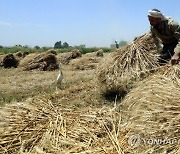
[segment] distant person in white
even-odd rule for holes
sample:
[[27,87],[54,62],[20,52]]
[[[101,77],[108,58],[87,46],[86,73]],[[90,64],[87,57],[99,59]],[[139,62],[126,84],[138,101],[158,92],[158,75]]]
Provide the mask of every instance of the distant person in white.
[[117,40],[116,39],[115,43],[117,50],[119,47],[119,45]]

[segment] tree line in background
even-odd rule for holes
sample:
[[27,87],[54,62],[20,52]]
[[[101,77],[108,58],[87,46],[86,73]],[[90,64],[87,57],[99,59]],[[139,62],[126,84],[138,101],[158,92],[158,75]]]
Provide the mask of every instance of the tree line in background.
[[[75,48],[81,49],[82,53],[87,53],[95,51],[101,48],[96,47],[86,48],[85,45],[73,46],[75,47],[70,46],[67,42],[57,41],[54,45],[53,47],[40,47],[37,45],[32,48],[27,45],[24,46],[20,45],[16,45],[12,47],[2,47],[4,46],[0,45],[0,53],[15,53],[19,51],[26,51],[30,53],[37,52],[43,52],[49,49],[52,49],[53,48],[57,50],[57,52],[61,52],[60,53],[64,52],[68,52]],[[105,47],[103,48],[104,52],[109,52],[113,50],[114,50],[115,47],[112,47],[110,48]],[[119,48],[125,45],[127,45],[127,42],[125,41],[120,41],[119,44]]]
[[63,42],[59,41],[54,44],[54,49],[56,49],[69,48],[70,47],[68,43],[67,42],[61,43]]
[[[69,45],[67,42],[61,43],[63,42],[59,41],[54,44],[54,49],[62,49],[72,47],[70,46]],[[118,48],[124,46],[128,44],[127,41],[122,40],[118,43],[117,41],[118,45]],[[84,45],[83,47],[85,47]]]

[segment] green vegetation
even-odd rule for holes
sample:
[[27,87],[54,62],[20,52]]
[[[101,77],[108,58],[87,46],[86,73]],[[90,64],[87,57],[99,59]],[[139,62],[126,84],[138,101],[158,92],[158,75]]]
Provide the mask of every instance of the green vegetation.
[[[85,45],[73,46],[75,47],[70,46],[67,42],[57,41],[54,45],[54,47],[40,47],[37,45],[33,47],[28,47],[30,46],[26,45],[23,46],[19,44],[20,45],[16,45],[11,47],[5,47],[1,45],[0,46],[0,53],[8,54],[11,53],[16,53],[20,51],[24,52],[33,53],[43,52],[53,48],[54,49],[58,52],[56,53],[61,53],[70,52],[74,49],[79,49],[82,53],[83,54],[94,52],[98,51],[99,49],[103,49],[104,52],[111,52],[115,49],[114,48],[110,48],[104,47],[101,48],[95,47],[86,48]],[[127,45],[127,41],[121,40],[119,43],[119,47],[121,47],[125,45]]]
[[[6,47],[0,46],[0,53],[8,54],[11,53],[16,53],[20,51],[24,52],[33,53],[43,52],[48,50],[49,49],[53,49],[50,47],[44,47],[40,48],[39,46],[35,46],[34,48],[31,48],[27,46],[22,46]],[[98,51],[99,49],[103,49],[104,52],[111,52],[115,49],[109,48],[99,48],[95,47],[89,48],[79,46],[79,47],[77,46],[75,47],[59,48],[55,48],[57,52],[57,53],[61,53],[70,52],[74,49],[79,49],[82,53],[83,54],[94,52]]]
[[59,41],[55,43],[54,48],[54,49],[58,49],[69,48],[70,47],[68,43],[66,42],[63,43],[63,45],[61,41]]
[[35,48],[32,48],[19,46],[15,46],[13,47],[0,47],[0,53],[8,54],[11,53],[15,53],[21,51],[31,53],[37,52],[41,52],[45,51],[44,48],[37,48],[39,49]]

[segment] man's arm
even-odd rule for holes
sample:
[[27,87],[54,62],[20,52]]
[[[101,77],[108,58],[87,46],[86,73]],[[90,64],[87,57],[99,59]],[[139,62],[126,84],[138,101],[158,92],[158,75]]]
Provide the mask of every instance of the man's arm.
[[173,21],[170,26],[171,29],[173,33],[175,38],[178,40],[178,44],[176,46],[174,50],[174,54],[172,58],[171,59],[171,64],[173,65],[178,63],[180,59],[180,25],[175,21]]

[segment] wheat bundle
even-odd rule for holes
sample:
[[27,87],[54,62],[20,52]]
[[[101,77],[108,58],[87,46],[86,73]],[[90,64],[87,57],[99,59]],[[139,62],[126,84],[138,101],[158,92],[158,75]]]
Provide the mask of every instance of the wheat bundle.
[[100,62],[101,58],[97,57],[84,56],[82,57],[81,58],[72,60],[69,64],[71,65],[72,69],[77,70],[87,70],[94,69],[96,68],[98,63]]
[[124,117],[123,121],[130,124],[129,129],[129,133],[128,137],[132,135],[139,135],[142,139],[138,141],[141,142],[136,148],[130,147],[129,151],[133,153],[163,153],[179,153],[180,149],[179,145],[180,133],[180,108],[179,104],[180,102],[180,98],[179,91],[180,93],[180,88],[179,84],[173,82],[172,79],[161,75],[156,75],[149,77],[145,80],[137,87],[131,90],[131,91],[124,99],[118,108],[121,112],[122,116]]
[[45,52],[48,54],[52,54],[57,55],[57,50],[55,49],[50,49]]
[[20,60],[19,65],[18,66],[23,68],[29,64],[32,60],[33,59],[41,54],[37,53],[31,53],[27,55],[27,56]]
[[24,51],[23,53],[23,57],[25,57],[30,54],[29,53],[28,51]]
[[19,52],[14,53],[14,57],[15,56],[19,58],[23,58],[25,57],[30,53],[26,51],[25,52],[21,51],[17,51]]
[[69,62],[73,59],[75,59],[82,56],[82,52],[81,54],[80,50],[76,49],[71,50],[73,51],[67,53],[59,54],[59,57],[58,55],[60,63],[65,64],[69,64]]
[[103,57],[104,56],[103,52],[104,53],[103,49],[98,49],[100,50],[96,51],[96,56],[99,57]]
[[19,61],[16,56],[15,56],[12,54],[9,54],[5,55],[2,61],[2,64],[4,68],[16,67],[15,68],[18,66],[19,62]]
[[72,59],[74,59],[78,57],[81,57],[82,55],[81,51],[78,49],[73,49],[71,52]]
[[158,61],[158,57],[157,48],[149,32],[146,34],[137,38],[130,44],[117,50],[117,52],[114,52],[102,61],[97,70],[97,78],[99,82],[102,92],[106,93],[113,92],[117,92],[121,94],[122,91],[127,92],[132,87],[134,82],[140,80],[150,73],[153,70],[159,66]]
[[123,141],[119,140],[122,134],[119,133],[120,127],[121,118],[119,113],[114,112],[110,107],[106,107],[98,109],[92,108],[88,108],[80,110],[69,109],[67,108],[55,107],[51,101],[45,98],[41,97],[30,100],[23,104],[17,104],[1,107],[1,118],[0,127],[4,129],[0,129],[0,153],[60,153],[64,154],[69,153],[90,153],[94,154],[107,153],[116,153],[121,154],[123,153],[121,145],[123,145]]
[[61,53],[57,55],[58,61],[61,63],[66,65],[69,64],[69,63],[72,58],[72,57],[71,53]]
[[32,59],[24,66],[24,70],[28,71],[30,70],[37,69],[45,71],[47,70],[49,71],[57,69],[58,67],[56,55],[49,53],[42,53],[36,56]]
[[22,51],[19,51],[14,54],[14,55],[20,58],[24,56],[23,55]]

